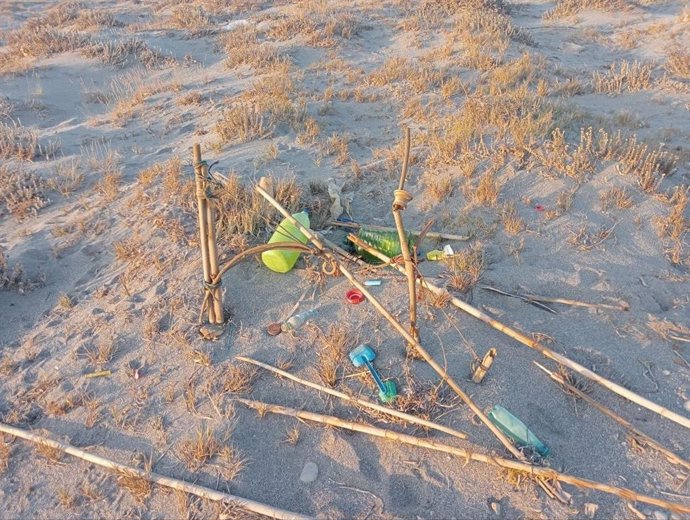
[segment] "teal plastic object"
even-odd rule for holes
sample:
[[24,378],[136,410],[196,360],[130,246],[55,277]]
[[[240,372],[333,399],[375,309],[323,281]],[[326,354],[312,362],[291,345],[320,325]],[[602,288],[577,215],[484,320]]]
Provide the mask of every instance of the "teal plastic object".
[[375,351],[368,345],[361,345],[353,349],[349,354],[349,358],[355,367],[366,366],[371,374],[379,390],[379,397],[380,401],[387,404],[394,401],[398,394],[396,385],[394,381],[390,380],[383,381],[378,372],[372,364],[373,360],[377,357]]
[[528,447],[534,449],[537,453],[543,457],[547,457],[551,450],[538,438],[529,429],[525,424],[500,405],[495,405],[487,415],[490,421],[503,433],[516,443],[519,448]]

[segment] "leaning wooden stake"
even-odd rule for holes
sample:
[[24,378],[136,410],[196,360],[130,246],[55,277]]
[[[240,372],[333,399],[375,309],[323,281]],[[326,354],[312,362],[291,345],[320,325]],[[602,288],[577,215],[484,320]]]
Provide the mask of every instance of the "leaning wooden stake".
[[570,392],[583,400],[628,430],[636,439],[663,454],[672,463],[684,466],[686,468],[690,469],[690,462],[682,458],[667,448],[651,437],[636,428],[632,424],[622,417],[566,381],[560,374],[552,372],[534,360],[534,364],[549,375],[551,379],[558,383]]
[[667,509],[671,511],[686,513],[690,512],[690,505],[679,504],[641,494],[629,489],[602,483],[562,473],[546,467],[540,467],[513,460],[477,453],[461,448],[396,432],[364,423],[347,421],[333,416],[329,416],[256,401],[238,398],[237,401],[262,413],[269,412],[325,424],[403,443],[446,453],[462,458],[468,462],[472,460],[507,469],[515,470],[545,480],[555,480],[583,488],[592,489],[618,496],[625,500],[645,503]]
[[[217,276],[218,272],[218,256],[216,242],[216,218],[215,211],[212,204],[210,204],[206,198],[206,193],[204,193],[206,203],[207,219],[206,217],[208,246],[209,268],[209,276],[210,280],[214,280]],[[224,316],[222,290],[220,286],[220,281],[212,283],[210,290],[210,298],[212,299],[210,307],[213,307],[213,312],[215,320],[210,322],[221,326],[225,321]],[[203,160],[201,163],[201,172],[205,186],[205,181],[208,177],[208,166]]]
[[135,477],[147,480],[162,486],[182,491],[213,501],[221,502],[226,501],[231,502],[249,511],[268,516],[272,518],[284,520],[313,520],[313,517],[287,511],[257,502],[218,491],[177,479],[163,476],[152,472],[118,463],[100,456],[89,453],[65,443],[40,436],[19,428],[0,423],[0,431],[13,436],[41,445],[59,450],[75,457],[106,468],[131,475]]
[[467,435],[463,432],[421,418],[359,398],[354,397],[344,393],[300,378],[273,366],[247,357],[239,356],[235,356],[238,360],[253,364],[281,376],[303,385],[356,404],[366,408],[369,408],[388,415],[399,418],[411,423],[416,424],[443,432],[461,439],[467,439]]
[[[597,383],[611,391],[678,424],[690,429],[690,419],[685,417],[651,401],[597,374],[564,356],[553,351],[522,333],[503,324],[470,305],[455,297],[451,297],[450,302],[455,306],[497,330],[525,345],[539,352],[544,356],[556,362]],[[358,246],[405,274],[403,268],[391,262],[390,258],[371,247],[351,233],[348,238]],[[435,294],[447,296],[449,292],[424,280],[418,280],[421,286]]]
[[392,315],[368,290],[363,284],[359,282],[328,248],[326,248],[318,235],[303,226],[284,208],[272,197],[257,185],[256,190],[287,219],[294,225],[328,258],[337,263],[343,275],[358,289],[366,296],[368,300],[389,322],[408,343],[412,344],[417,351],[425,360],[451,388],[470,408],[510,452],[519,460],[525,460],[524,456],[511,442],[488,418],[484,413],[450,376],[431,356],[422,346]]
[[[408,282],[410,334],[416,341],[419,341],[419,333],[417,325],[416,277],[415,266],[411,255],[402,217],[402,212],[413,198],[411,194],[404,189],[409,162],[410,144],[410,129],[405,128],[404,155],[401,174],[398,188],[394,193],[394,201],[392,205],[392,211],[395,222],[405,266],[405,272]],[[410,351],[414,352],[414,344],[407,344]]]
[[211,272],[208,245],[208,225],[207,218],[208,214],[207,207],[208,202],[206,198],[206,185],[203,174],[203,165],[201,159],[201,149],[199,144],[194,144],[193,151],[193,161],[195,172],[195,178],[197,205],[198,212],[199,242],[201,251],[204,286],[204,302],[208,305],[208,318],[210,323],[215,323],[215,307],[207,304],[211,298],[209,286],[211,283]]

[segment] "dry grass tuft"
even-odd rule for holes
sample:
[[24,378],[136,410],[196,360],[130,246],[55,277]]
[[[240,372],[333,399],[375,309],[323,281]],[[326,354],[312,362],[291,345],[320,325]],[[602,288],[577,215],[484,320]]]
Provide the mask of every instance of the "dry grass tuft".
[[56,494],[57,499],[60,506],[69,509],[74,508],[77,504],[77,500],[75,496],[66,489],[59,489]]
[[256,105],[238,104],[224,110],[220,118],[215,125],[215,131],[222,143],[241,143],[270,136],[273,130],[271,126],[267,121],[268,117],[259,110]]
[[558,0],[554,8],[544,13],[543,18],[549,20],[562,18],[574,15],[584,10],[597,9],[609,11],[613,10],[617,11],[631,7],[630,1],[622,0]]
[[201,5],[177,5],[173,7],[167,23],[171,27],[187,31],[190,37],[198,37],[207,35],[213,33],[213,21]]
[[107,39],[91,42],[83,47],[81,51],[84,56],[97,59],[103,63],[114,67],[123,68],[129,65],[138,63],[146,69],[149,70],[160,67],[164,65],[174,65],[175,59],[169,56],[164,56],[161,52],[151,48],[146,41],[137,38],[121,41]]
[[478,283],[485,268],[485,262],[483,249],[480,244],[475,244],[470,248],[456,253],[449,257],[444,257],[443,262],[448,266],[448,273],[444,276],[448,279],[450,287],[463,293],[467,292],[471,289]]
[[88,345],[84,346],[80,353],[81,356],[86,358],[90,365],[99,368],[108,363],[112,360],[117,348],[113,339],[108,337],[98,337],[96,341],[96,345]]
[[633,201],[631,196],[625,187],[614,187],[600,194],[600,200],[603,210],[612,208],[625,209],[629,208],[633,206]]
[[577,231],[571,233],[571,235],[568,241],[580,251],[590,251],[596,248],[609,238],[613,236],[613,227],[608,228],[606,227],[591,228],[586,225],[582,225]]
[[280,55],[276,47],[269,42],[262,42],[259,38],[259,32],[252,26],[241,27],[226,33],[220,39],[220,44],[228,54],[225,63],[227,68],[232,69],[242,65],[250,67],[257,71],[264,72],[280,64],[287,63],[287,58]]
[[63,293],[59,295],[57,305],[60,309],[64,311],[68,311],[74,308],[76,304],[74,300],[67,293]]
[[[576,378],[573,374],[564,367],[559,365],[557,373],[569,384],[574,387],[578,390],[584,393],[588,393],[591,389],[591,385],[585,380],[584,381]],[[577,399],[579,396],[570,390],[566,388],[561,386],[562,391],[568,395]]]
[[11,122],[11,124],[4,123],[0,123],[0,159],[7,160],[13,159],[17,160],[26,161],[32,160],[36,157],[38,150],[38,139],[36,133],[32,130],[26,128],[15,122]]
[[516,235],[525,229],[525,225],[524,220],[518,215],[517,208],[514,202],[511,202],[504,205],[501,214],[501,219],[505,232],[510,235]]
[[690,229],[690,219],[685,216],[687,212],[689,200],[688,191],[688,187],[677,187],[667,202],[673,207],[670,213],[666,218],[661,218],[657,221],[658,231],[660,236],[671,240],[678,243]]
[[500,185],[496,179],[493,171],[487,170],[481,178],[475,189],[472,190],[474,201],[479,204],[493,207],[497,203],[500,192]]
[[38,444],[35,448],[36,452],[51,462],[55,464],[59,464],[62,456],[62,451],[56,448],[42,444]]
[[[262,197],[253,190],[245,186],[237,174],[232,173],[227,177],[227,181],[217,186],[214,192],[220,234],[226,237],[231,237],[238,233],[256,235],[260,233],[266,226],[270,226],[275,223],[274,213],[265,204]],[[291,212],[296,211],[302,207],[303,200],[302,191],[293,177],[287,177],[275,181],[274,197]]]
[[59,162],[55,167],[55,175],[48,180],[48,186],[65,197],[72,194],[80,187],[84,180],[84,175],[82,171],[80,160],[71,160]]
[[233,365],[229,365],[224,371],[220,378],[222,391],[233,394],[245,394],[249,392],[256,377],[256,370],[245,366]]
[[679,47],[674,47],[667,56],[667,60],[665,66],[666,70],[675,76],[676,76],[686,79],[690,79],[690,53]]
[[638,142],[635,136],[624,137],[619,131],[612,135],[600,128],[596,134],[590,127],[581,129],[579,145],[574,150],[568,145],[563,131],[559,129],[553,130],[551,139],[546,141],[537,155],[542,165],[548,169],[573,178],[580,182],[595,170],[597,161],[615,161],[617,170],[622,175],[633,176],[641,189],[649,193],[655,192],[664,177],[672,172],[676,162],[675,156],[663,150],[661,146],[656,149],[650,149],[648,145]]
[[[130,471],[117,471],[117,482],[119,486],[129,491],[134,498],[140,503],[143,503],[151,494],[153,485],[150,480]],[[145,464],[145,470],[148,474],[151,470],[151,461],[147,460]]]
[[296,425],[286,432],[283,441],[285,443],[293,446],[297,445],[300,439],[301,431]]
[[621,94],[624,92],[635,92],[648,89],[651,85],[651,79],[652,69],[650,65],[645,64],[635,61],[631,63],[627,61],[620,61],[622,62],[612,64],[606,73],[595,72],[592,82],[594,91],[598,93],[617,94]]
[[182,442],[178,449],[180,457],[190,471],[197,471],[202,467],[211,459],[220,453],[223,447],[222,443],[208,427],[204,429],[197,429],[193,437]]
[[332,324],[326,333],[322,333],[321,338],[321,347],[317,353],[317,368],[319,376],[323,383],[329,387],[334,388],[338,380],[338,372],[353,344],[353,339],[351,333],[345,326],[337,324]]
[[9,467],[9,461],[11,454],[12,448],[10,444],[5,442],[0,438],[0,472],[6,471]]
[[4,204],[9,214],[13,215],[18,220],[23,220],[30,216],[36,216],[41,209],[48,205],[50,201],[45,195],[45,182],[28,170],[24,170],[21,166],[8,164],[0,166],[0,184],[3,188],[0,192],[0,203]]
[[223,478],[227,481],[231,481],[235,480],[246,466],[248,459],[245,458],[239,450],[234,447],[229,445],[225,445],[219,451],[218,456],[222,464],[222,470]]
[[335,3],[323,2],[308,2],[296,11],[278,19],[267,32],[267,36],[278,41],[298,40],[308,46],[323,48],[333,47],[339,44],[341,39],[350,39],[359,32],[360,26],[354,15],[349,11],[337,8]]

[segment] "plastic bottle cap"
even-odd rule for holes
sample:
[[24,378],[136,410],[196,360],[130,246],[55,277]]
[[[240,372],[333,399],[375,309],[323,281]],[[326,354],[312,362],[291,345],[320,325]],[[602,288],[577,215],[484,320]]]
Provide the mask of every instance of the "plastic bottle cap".
[[365,298],[362,292],[357,289],[351,289],[346,293],[346,297],[348,302],[354,304],[358,304],[365,300]]
[[267,333],[271,336],[275,336],[281,333],[282,332],[282,328],[280,323],[273,323],[267,326]]

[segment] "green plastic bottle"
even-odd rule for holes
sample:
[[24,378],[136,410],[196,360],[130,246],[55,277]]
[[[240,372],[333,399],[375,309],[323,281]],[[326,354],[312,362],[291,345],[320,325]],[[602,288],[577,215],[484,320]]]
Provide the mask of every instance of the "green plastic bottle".
[[[387,256],[392,258],[400,255],[402,251],[399,236],[397,231],[384,231],[372,230],[363,226],[357,234],[360,239]],[[383,263],[379,259],[361,248],[357,247],[355,249],[361,258],[370,264],[377,265]],[[407,232],[408,246],[411,250],[415,238]]]
[[492,423],[507,436],[515,442],[518,447],[529,447],[533,449],[543,457],[547,457],[551,450],[520,420],[500,405],[495,405],[489,412],[487,416]]
[[[301,253],[294,250],[284,250],[276,249],[263,252],[261,258],[265,266],[275,272],[281,273],[285,273],[291,270],[294,266]],[[269,240],[268,244],[282,242],[306,244],[308,239],[297,227],[286,218],[280,224]],[[303,211],[292,215],[302,226],[309,229],[310,221],[307,211]]]

